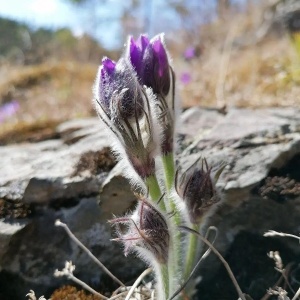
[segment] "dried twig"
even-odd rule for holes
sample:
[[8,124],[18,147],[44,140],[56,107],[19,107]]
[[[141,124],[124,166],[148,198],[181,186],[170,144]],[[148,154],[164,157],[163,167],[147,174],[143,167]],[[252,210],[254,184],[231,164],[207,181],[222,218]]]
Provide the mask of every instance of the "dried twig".
[[295,300],[300,297],[300,287],[292,299],[293,300]]
[[291,237],[299,240],[300,242],[300,237],[292,234],[288,234],[280,232],[279,232],[272,230],[267,231],[269,232],[264,233],[264,235],[262,236],[267,237],[277,236],[286,237]]
[[125,300],[129,300],[135,289],[139,284],[143,278],[152,272],[152,270],[153,269],[149,268],[145,270],[136,280],[129,291],[125,299]]
[[91,293],[100,297],[100,299],[110,299],[99,293],[82,281],[73,275],[73,271],[75,270],[75,265],[73,265],[71,261],[65,263],[65,267],[61,271],[57,270],[55,270],[54,275],[56,277],[60,277],[65,276],[76,283],[81,286],[85,289],[89,291]]
[[196,235],[210,248],[221,261],[226,269],[232,281],[241,300],[247,300],[238,283],[230,267],[226,261],[216,248],[204,237],[197,231],[185,226],[178,226],[180,227],[178,228]]
[[55,225],[63,227],[69,236],[81,249],[85,251],[92,260],[108,275],[116,282],[120,285],[123,286],[125,286],[122,282],[111,273],[96,257],[92,254],[90,250],[81,243],[70,230],[66,224],[61,222],[60,220],[56,220]]
[[[181,287],[167,300],[171,300],[173,299],[185,288],[189,281],[193,276],[200,264],[210,253],[211,252],[211,248],[210,248],[205,251],[205,252],[200,258],[195,266],[191,272],[187,279]],[[217,228],[216,228],[212,226],[210,227],[209,227],[206,233],[205,238],[207,238],[210,230],[214,230],[216,233],[214,238],[212,242],[210,243],[214,244],[215,241],[217,236]]]

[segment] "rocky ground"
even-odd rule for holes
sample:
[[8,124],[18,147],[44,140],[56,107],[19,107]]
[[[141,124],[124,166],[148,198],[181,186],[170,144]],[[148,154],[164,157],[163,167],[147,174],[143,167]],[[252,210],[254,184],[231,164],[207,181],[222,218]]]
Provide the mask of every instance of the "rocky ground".
[[[40,138],[35,142],[20,141],[16,144],[8,144],[0,146],[0,299],[23,299],[31,288],[39,295],[49,296],[53,290],[67,281],[53,277],[54,270],[63,268],[65,260],[72,260],[76,265],[76,275],[94,287],[101,291],[115,288],[99,269],[66,235],[63,229],[54,226],[55,219],[59,219],[68,224],[75,235],[114,273],[125,281],[131,281],[144,267],[136,258],[125,259],[118,244],[110,242],[111,230],[107,223],[112,214],[121,215],[133,206],[135,201],[128,184],[109,150],[111,142],[97,118],[67,121],[53,128],[53,133]],[[279,250],[289,271],[291,285],[299,283],[299,262],[300,247],[296,240],[284,238],[266,238],[261,235],[270,229],[298,235],[300,230],[299,220],[300,206],[300,110],[293,108],[279,108],[254,110],[246,109],[231,109],[227,112],[193,107],[183,112],[179,129],[178,163],[185,166],[201,155],[213,164],[228,163],[219,184],[225,199],[207,225],[215,225],[219,231],[216,246],[229,262],[243,290],[255,299],[262,298],[268,288],[274,285],[280,276],[274,269],[274,262],[266,256],[268,251]],[[212,254],[202,266],[200,274],[202,278],[196,298],[207,299],[238,299],[229,277]]]

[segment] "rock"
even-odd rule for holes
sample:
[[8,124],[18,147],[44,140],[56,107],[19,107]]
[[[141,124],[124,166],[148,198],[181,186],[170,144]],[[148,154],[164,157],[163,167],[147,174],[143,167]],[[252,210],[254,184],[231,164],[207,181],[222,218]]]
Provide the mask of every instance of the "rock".
[[[0,181],[0,198],[15,200],[21,200],[30,203],[48,203],[55,200],[76,198],[79,196],[87,196],[98,193],[99,187],[105,177],[100,174],[94,174],[94,168],[84,160],[86,153],[91,153],[93,157],[89,160],[99,160],[98,155],[102,159],[100,163],[113,165],[113,159],[109,152],[109,148],[110,144],[103,129],[99,128],[99,120],[96,125],[95,118],[91,120],[81,121],[82,127],[78,127],[81,122],[67,122],[57,128],[60,133],[68,131],[69,136],[71,131],[73,135],[84,130],[90,134],[83,135],[78,140],[79,133],[73,144],[70,144],[71,138],[67,138],[63,133],[62,138],[68,141],[68,145],[64,143],[64,140],[54,140],[44,141],[34,144],[23,144],[0,147],[0,155],[2,159],[0,163],[1,172]],[[85,169],[82,168],[82,163],[86,164]],[[106,163],[105,159],[112,160]],[[72,123],[75,127],[71,127]]]
[[[34,289],[39,294],[48,294],[62,284],[62,280],[54,279],[53,274],[54,270],[58,268],[62,269],[66,260],[72,260],[76,267],[76,275],[87,282],[94,286],[101,286],[103,281],[109,282],[96,264],[71,241],[62,228],[55,228],[54,223],[57,218],[68,224],[75,235],[108,267],[114,270],[114,274],[124,280],[132,278],[142,269],[143,265],[137,258],[125,259],[120,246],[110,241],[111,236],[111,229],[106,220],[112,217],[112,213],[121,214],[134,202],[134,198],[125,179],[120,176],[122,191],[130,195],[130,204],[124,205],[115,205],[116,211],[113,210],[107,198],[103,194],[103,210],[99,203],[98,198],[100,187],[115,164],[115,161],[109,150],[110,142],[106,137],[98,119],[92,119],[71,121],[61,124],[57,129],[62,139],[44,141],[37,143],[25,143],[0,147],[0,154],[3,158],[0,163],[0,200],[7,205],[0,206],[0,212],[2,219],[0,223],[0,271],[0,279],[5,287],[0,289],[4,299],[22,299],[30,289]],[[27,217],[20,219],[14,219],[16,206],[25,205],[28,211],[23,214]],[[17,282],[12,290],[6,280]],[[108,282],[107,290],[115,284]]]
[[[262,109],[257,111],[244,109],[234,109],[224,116],[218,116],[213,112],[208,112],[212,126],[200,127],[197,132],[190,130],[187,134],[188,138],[192,137],[191,133],[198,138],[192,141],[182,156],[181,163],[186,166],[191,164],[200,155],[207,158],[210,163],[216,165],[222,161],[227,164],[218,186],[225,200],[208,222],[206,228],[212,225],[218,227],[218,238],[214,246],[225,255],[231,246],[240,235],[251,235],[253,239],[259,242],[265,232],[271,229],[298,235],[300,228],[298,220],[300,213],[300,177],[299,173],[300,163],[300,110],[291,108],[286,109]],[[212,255],[203,263],[200,273],[205,275],[205,279],[200,286],[199,292],[208,291],[206,287],[219,282],[220,287],[228,286],[228,280],[224,280],[221,273],[214,274],[220,268],[220,263],[216,257]],[[262,189],[268,178],[275,178],[280,175],[284,182],[289,182],[289,193],[285,191],[286,196],[277,192],[278,186],[274,187],[273,192],[268,193],[269,197],[261,197]],[[248,289],[251,281],[255,282],[257,277],[265,278],[269,285],[259,288],[264,291],[276,282],[273,277],[265,274],[261,269],[261,274],[252,274],[247,282],[242,281],[242,290],[253,294],[253,288]],[[294,257],[294,261],[297,265],[297,257],[300,252],[299,246],[292,242],[284,242],[282,256]],[[234,245],[242,251],[246,247],[251,249],[256,247],[256,243],[238,244]],[[207,299],[224,297],[223,290],[221,287],[218,295],[210,294]],[[267,252],[276,248],[265,247],[265,254],[266,266],[268,263]],[[263,297],[263,293],[253,298],[255,299]],[[237,275],[242,274],[242,270],[236,270]],[[232,257],[228,259],[234,264]],[[272,244],[272,240],[266,243]],[[229,299],[236,297],[232,295]]]
[[[108,289],[114,286],[97,266],[74,243],[66,234],[63,229],[53,226],[56,218],[68,224],[75,235],[110,269],[122,279],[134,278],[144,265],[136,259],[123,257],[120,245],[109,242],[112,235],[107,220],[114,214],[119,216],[134,207],[135,200],[127,180],[122,176],[122,165],[116,164],[109,149],[111,143],[96,117],[90,119],[69,121],[57,126],[58,139],[31,143],[25,143],[0,147],[0,215],[2,219],[0,225],[0,284],[6,287],[0,293],[0,299],[22,299],[30,289],[35,289],[38,294],[48,296],[54,288],[61,285],[62,281],[52,277],[54,269],[63,267],[66,260],[72,260],[76,267],[76,275],[98,289]],[[244,109],[230,109],[227,114],[222,114],[215,110],[193,107],[182,114],[179,136],[178,161],[184,168],[192,163],[198,156],[206,157],[209,163],[216,166],[225,161],[227,165],[217,186],[225,197],[223,203],[209,220],[207,226],[212,225],[217,226],[219,233],[215,246],[225,255],[237,238],[245,233],[258,241],[262,234],[269,229],[298,234],[300,228],[297,222],[300,211],[300,177],[298,171],[300,167],[300,110],[295,108],[265,109],[256,110]],[[208,279],[213,277],[219,265],[216,259],[211,255],[203,265],[201,269]],[[286,243],[291,255],[299,253],[299,248]],[[255,248],[255,242],[246,246]],[[14,288],[10,287],[9,282],[14,282]]]

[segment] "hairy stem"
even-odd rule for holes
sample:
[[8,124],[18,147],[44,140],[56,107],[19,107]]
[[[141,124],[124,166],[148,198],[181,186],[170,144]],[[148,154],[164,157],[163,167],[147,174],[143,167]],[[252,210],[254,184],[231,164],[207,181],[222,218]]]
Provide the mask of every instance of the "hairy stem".
[[163,295],[165,296],[160,295],[161,293],[162,292],[158,290],[158,299],[160,299],[164,300],[168,299],[169,295],[169,275],[168,266],[165,264],[161,264],[160,266],[160,270],[162,283]]
[[[197,259],[197,254],[198,250],[199,240],[197,236],[193,234],[189,234],[188,237],[187,248],[185,261],[184,272],[184,279],[187,279],[189,276],[194,266]],[[194,224],[193,226],[192,224],[192,229],[196,231],[198,230],[198,226]]]
[[[162,194],[161,191],[160,187],[158,183],[156,175],[151,175],[145,179],[145,183],[149,191],[150,196],[153,201],[156,202],[160,199]],[[166,207],[164,201],[160,201],[158,204],[160,209],[162,212],[166,212]]]
[[173,153],[169,153],[167,154],[162,156],[163,166],[164,166],[165,180],[167,190],[170,191],[173,186],[174,183],[175,171],[174,157]]
[[212,251],[220,260],[223,264],[229,276],[232,281],[241,300],[246,300],[246,298],[239,285],[228,263],[227,262],[215,247],[204,237],[197,231],[193,229],[189,228],[185,226],[180,226],[180,229],[182,229],[195,235],[207,245]]
[[163,167],[164,167],[165,182],[168,202],[166,206],[169,212],[173,214],[170,229],[171,237],[171,245],[172,253],[170,253],[169,271],[170,283],[170,292],[173,292],[177,287],[178,283],[176,279],[181,277],[181,270],[182,266],[181,257],[181,248],[182,234],[176,229],[182,222],[180,214],[172,197],[171,192],[174,184],[175,176],[175,168],[174,155],[172,152],[162,156]]

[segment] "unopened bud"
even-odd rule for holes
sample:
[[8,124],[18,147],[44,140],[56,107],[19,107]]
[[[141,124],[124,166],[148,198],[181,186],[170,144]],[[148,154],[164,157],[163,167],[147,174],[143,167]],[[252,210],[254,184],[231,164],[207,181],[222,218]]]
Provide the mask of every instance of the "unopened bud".
[[[141,248],[148,251],[156,258],[158,262],[163,264],[167,262],[168,258],[169,244],[170,236],[169,238],[168,226],[164,216],[148,202],[143,199],[139,202],[135,211],[132,215],[111,220],[110,223],[115,224],[123,224],[127,226],[125,234],[118,229],[118,238],[113,240],[120,241],[124,244],[125,250],[124,248],[125,255],[132,251],[137,251]],[[144,255],[145,251],[141,254]]]
[[[202,218],[213,206],[215,204],[220,201],[220,197],[217,193],[215,186],[215,181],[212,176],[211,173],[212,168],[208,166],[206,159],[202,159],[200,167],[195,164],[182,174],[181,178],[178,181],[178,173],[176,179],[176,189],[179,196],[184,200],[190,220],[194,224],[199,223]],[[221,175],[217,170],[217,176]]]
[[169,92],[171,84],[170,71],[169,61],[168,57],[163,41],[163,35],[158,35],[150,40],[145,35],[141,35],[137,41],[135,42],[133,38],[130,38],[128,47],[129,51],[129,57],[132,64],[142,84],[152,88],[153,92],[160,95],[165,97]]

